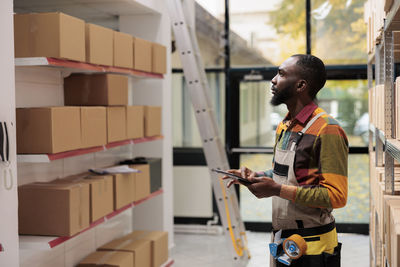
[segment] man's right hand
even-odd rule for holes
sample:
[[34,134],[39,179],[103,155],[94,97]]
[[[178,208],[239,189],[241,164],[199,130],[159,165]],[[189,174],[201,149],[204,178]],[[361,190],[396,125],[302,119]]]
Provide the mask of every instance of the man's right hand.
[[[255,172],[251,170],[246,167],[242,167],[241,169],[235,169],[227,170],[227,172],[240,176],[245,179],[248,179],[253,180],[252,178],[256,177],[256,172]],[[239,181],[228,176],[223,176],[222,179],[232,179],[228,182],[227,186],[228,188],[233,184],[240,184],[245,185],[239,182],[241,181]]]

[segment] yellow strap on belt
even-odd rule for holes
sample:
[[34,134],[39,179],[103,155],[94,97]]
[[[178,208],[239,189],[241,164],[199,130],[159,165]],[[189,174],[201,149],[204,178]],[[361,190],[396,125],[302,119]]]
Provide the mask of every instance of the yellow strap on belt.
[[235,240],[235,236],[232,229],[231,217],[230,216],[228,204],[226,194],[225,186],[223,183],[222,179],[220,178],[219,180],[223,196],[227,218],[228,225],[229,231],[233,246],[237,254],[237,255],[241,257],[243,254],[243,249],[237,241],[241,239]]

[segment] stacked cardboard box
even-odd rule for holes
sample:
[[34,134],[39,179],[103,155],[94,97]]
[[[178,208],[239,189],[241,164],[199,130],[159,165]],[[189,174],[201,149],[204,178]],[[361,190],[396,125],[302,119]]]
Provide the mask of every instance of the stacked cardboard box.
[[368,0],[364,5],[364,21],[367,25],[367,50],[368,54],[373,53],[375,45],[381,41],[384,24],[384,21],[386,17],[386,13],[385,9],[389,9],[391,5],[388,3],[385,8],[385,0]]
[[161,74],[166,73],[166,47],[160,44],[155,43],[136,37],[93,24],[87,23],[80,19],[58,12],[51,13],[14,14],[15,57],[50,57],[66,59],[101,65],[119,67]]
[[[102,246],[95,252],[90,255],[80,262],[78,266],[96,266],[107,263],[112,264],[117,267],[158,267],[168,261],[168,233],[161,231],[135,231],[128,235],[110,242]],[[123,266],[122,258],[131,258],[133,259],[132,263],[127,263]]]
[[377,85],[377,86],[370,89],[369,94],[369,105],[370,109],[369,112],[370,116],[370,120],[373,125],[379,129],[383,131],[385,130],[385,114],[384,109],[385,111],[384,85]]

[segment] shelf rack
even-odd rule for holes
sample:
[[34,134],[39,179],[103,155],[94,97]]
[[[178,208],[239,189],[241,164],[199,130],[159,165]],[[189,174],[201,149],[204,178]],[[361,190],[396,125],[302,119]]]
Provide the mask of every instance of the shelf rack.
[[106,145],[102,146],[74,150],[72,151],[63,152],[52,154],[21,154],[17,155],[17,161],[20,163],[49,163],[56,160],[92,153],[104,151],[117,147],[154,141],[163,139],[163,136],[159,136],[147,137],[127,140],[110,143]]
[[122,74],[129,75],[136,78],[141,78],[162,79],[164,75],[160,74],[147,72],[131,69],[118,67],[99,65],[76,61],[47,57],[31,57],[27,58],[15,58],[15,67],[52,67],[57,68],[65,72],[70,73],[107,73]]
[[65,237],[43,236],[39,236],[21,235],[19,238],[20,249],[51,249],[70,240],[79,235],[91,229],[120,214],[124,211],[130,208],[133,208],[162,194],[164,189],[160,189],[152,193],[148,196],[142,199],[129,204],[117,210],[94,222],[87,228],[75,235],[70,237]]

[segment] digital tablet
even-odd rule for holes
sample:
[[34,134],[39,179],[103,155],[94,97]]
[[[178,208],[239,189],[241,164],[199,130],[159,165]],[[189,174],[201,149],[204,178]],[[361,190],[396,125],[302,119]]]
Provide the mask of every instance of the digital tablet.
[[212,169],[213,172],[216,172],[230,177],[231,178],[235,179],[244,184],[251,184],[253,183],[248,180],[242,177],[225,171],[217,169]]

